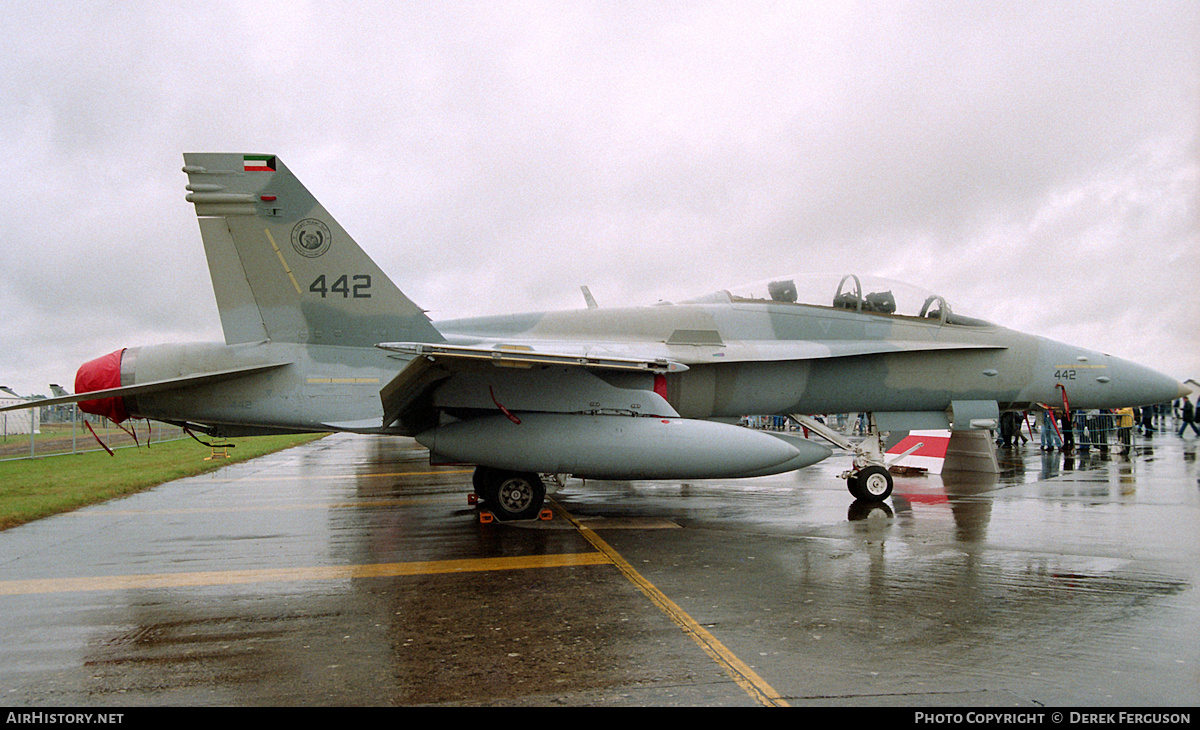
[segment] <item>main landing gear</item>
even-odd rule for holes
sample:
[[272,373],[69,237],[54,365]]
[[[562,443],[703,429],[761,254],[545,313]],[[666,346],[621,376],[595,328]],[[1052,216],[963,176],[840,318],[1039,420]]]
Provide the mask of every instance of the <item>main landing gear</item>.
[[475,494],[484,504],[487,510],[497,519],[503,521],[533,519],[541,516],[546,492],[545,485],[537,473],[517,472],[478,466],[475,470],[472,481]]
[[[852,468],[840,475],[846,479],[848,490],[856,499],[866,502],[882,502],[892,494],[894,483],[885,458],[884,434],[880,432],[872,414],[868,414],[868,433],[860,443],[854,444],[842,434],[807,416],[795,415],[788,416],[805,428],[816,433],[837,446],[854,454]],[[920,445],[903,454],[896,456],[893,461],[903,458],[920,446]]]

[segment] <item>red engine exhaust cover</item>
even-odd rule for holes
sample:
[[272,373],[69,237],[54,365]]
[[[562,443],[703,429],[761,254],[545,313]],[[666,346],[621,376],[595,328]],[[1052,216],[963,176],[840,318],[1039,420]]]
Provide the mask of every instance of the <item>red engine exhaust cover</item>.
[[[78,368],[75,381],[75,390],[77,394],[119,387],[121,386],[121,364],[124,348],[85,363]],[[79,408],[87,413],[106,417],[119,424],[129,417],[122,397],[110,397],[78,402]]]

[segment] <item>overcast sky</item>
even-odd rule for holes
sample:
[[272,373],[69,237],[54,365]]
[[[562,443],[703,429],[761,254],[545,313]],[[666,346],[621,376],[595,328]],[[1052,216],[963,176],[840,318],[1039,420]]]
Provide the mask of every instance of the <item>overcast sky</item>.
[[407,294],[436,318],[584,306],[578,286],[586,283],[602,305],[682,299],[745,281],[804,271],[879,274],[943,293],[961,313],[1141,362],[1181,379],[1200,376],[1200,69],[1200,6],[1195,1],[991,2],[580,2],[93,2],[7,2],[0,53],[0,310],[5,315],[0,382],[22,393],[47,393],[49,381],[72,387],[77,364],[124,346],[222,338],[193,207],[184,201],[183,151],[276,153]]

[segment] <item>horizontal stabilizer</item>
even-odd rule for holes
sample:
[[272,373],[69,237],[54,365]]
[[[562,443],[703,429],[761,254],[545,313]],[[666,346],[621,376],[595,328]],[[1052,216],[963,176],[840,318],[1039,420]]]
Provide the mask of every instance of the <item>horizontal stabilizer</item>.
[[284,367],[292,363],[274,363],[270,364],[249,366],[166,379],[133,385],[85,392],[34,401],[30,401],[17,405],[0,408],[0,411],[5,411],[104,399],[134,396],[208,384],[239,378]]

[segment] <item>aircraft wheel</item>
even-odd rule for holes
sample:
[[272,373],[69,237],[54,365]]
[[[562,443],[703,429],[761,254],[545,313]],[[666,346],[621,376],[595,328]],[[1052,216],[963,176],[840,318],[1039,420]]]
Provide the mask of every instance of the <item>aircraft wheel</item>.
[[502,473],[498,470],[477,465],[472,477],[472,486],[478,498],[485,503],[493,503],[497,500],[499,483]]
[[847,478],[847,485],[852,495],[857,499],[872,502],[881,502],[889,497],[893,488],[893,480],[891,475],[885,468],[877,466],[870,466]]
[[498,519],[504,521],[536,518],[543,507],[545,496],[545,487],[538,474],[511,472],[480,467],[476,469],[473,481],[476,492],[483,500],[487,508]]

